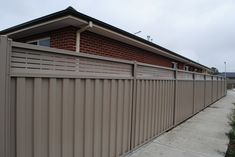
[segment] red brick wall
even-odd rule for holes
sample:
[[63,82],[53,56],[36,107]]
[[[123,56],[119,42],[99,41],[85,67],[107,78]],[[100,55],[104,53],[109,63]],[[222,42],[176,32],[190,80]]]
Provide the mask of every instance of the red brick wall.
[[76,51],[76,34],[77,28],[73,27],[68,27],[54,31],[50,33],[51,41],[51,47],[62,49],[73,51]]
[[80,48],[80,52],[92,54],[105,56],[122,59],[130,60],[134,60],[145,63],[163,66],[168,67],[172,67],[172,62],[175,61],[162,56],[144,50],[121,42],[102,36],[91,32],[86,31],[86,32],[81,33]]

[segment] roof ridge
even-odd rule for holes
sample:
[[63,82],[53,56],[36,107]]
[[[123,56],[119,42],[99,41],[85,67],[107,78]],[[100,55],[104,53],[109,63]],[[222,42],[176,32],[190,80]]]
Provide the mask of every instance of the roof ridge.
[[72,11],[76,11],[76,12],[78,11],[71,6],[68,7],[64,10]]

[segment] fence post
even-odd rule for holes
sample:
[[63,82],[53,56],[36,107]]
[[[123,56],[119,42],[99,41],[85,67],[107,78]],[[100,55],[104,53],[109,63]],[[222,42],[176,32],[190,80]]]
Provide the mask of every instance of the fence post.
[[173,121],[173,126],[177,125],[176,124],[176,118],[177,114],[176,113],[177,99],[177,92],[178,84],[177,77],[178,79],[177,75],[178,73],[177,68],[175,68],[174,75],[175,80],[174,93],[174,103],[173,112],[174,110],[173,115],[174,113],[173,118],[174,118]]
[[219,98],[219,92],[218,94],[219,88],[219,79],[217,75],[217,89],[216,100],[220,99]]
[[224,94],[222,95],[226,96],[227,94],[227,78],[225,76],[224,81]]
[[192,113],[193,111],[192,115],[194,115],[195,111],[195,92],[196,94],[195,89],[195,73],[193,73],[193,109]]
[[10,123],[11,119],[11,114],[10,109],[11,111],[10,104],[10,59],[11,45],[11,41],[5,36],[0,36],[0,127],[1,125],[0,134],[0,156],[5,157],[10,157],[13,152],[12,153],[11,142],[11,129],[10,131],[11,125]]
[[204,83],[204,109],[206,106],[206,95],[207,97],[206,90],[206,75],[204,75],[204,81],[203,79]]
[[137,91],[136,85],[137,81],[136,83],[137,77],[137,70],[138,64],[137,66],[137,61],[134,61],[133,68],[133,85],[132,90],[133,88],[132,97],[132,106],[131,113],[132,111],[131,115],[132,114],[131,118],[132,116],[131,123],[131,135],[130,146],[130,150],[132,150],[135,146],[135,134],[136,118],[136,96],[137,92],[136,89]]
[[211,103],[210,104],[214,103],[213,102],[213,83],[214,85],[213,80],[213,76],[211,76],[211,83],[212,81],[211,86]]
[[225,76],[224,81],[224,96],[228,95],[227,94],[227,78]]

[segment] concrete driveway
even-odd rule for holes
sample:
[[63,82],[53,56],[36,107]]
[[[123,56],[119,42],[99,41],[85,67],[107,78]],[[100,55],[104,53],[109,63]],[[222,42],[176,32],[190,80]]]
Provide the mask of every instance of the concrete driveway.
[[156,139],[152,142],[142,147],[134,152],[127,156],[132,157],[223,157],[227,149],[227,145],[229,141],[225,133],[229,132],[230,128],[228,124],[228,116],[234,106],[232,103],[235,103],[235,91],[229,91],[226,97],[223,98],[217,102],[196,115],[182,124],[170,131],[164,134]]

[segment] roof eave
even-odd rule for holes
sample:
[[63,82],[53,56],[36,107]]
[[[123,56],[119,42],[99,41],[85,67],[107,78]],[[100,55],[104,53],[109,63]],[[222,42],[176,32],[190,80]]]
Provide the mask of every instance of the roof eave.
[[7,35],[12,34],[17,31],[19,31],[25,28],[38,24],[46,22],[57,19],[58,18],[65,17],[70,15],[83,20],[87,22],[91,21],[97,26],[104,27],[102,28],[108,29],[114,32],[116,32],[129,38],[150,46],[157,49],[167,53],[171,56],[176,56],[173,58],[181,58],[175,60],[184,60],[185,64],[193,65],[199,68],[205,69],[209,71],[211,69],[190,59],[180,55],[176,53],[158,45],[139,37],[135,35],[125,31],[113,26],[93,18],[78,12],[74,9],[71,7],[67,8],[67,9],[54,13],[51,14],[25,23],[9,28],[2,31],[0,31],[0,35],[1,34]]

